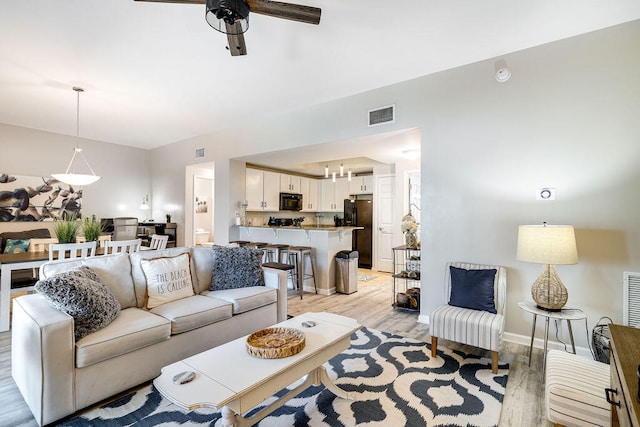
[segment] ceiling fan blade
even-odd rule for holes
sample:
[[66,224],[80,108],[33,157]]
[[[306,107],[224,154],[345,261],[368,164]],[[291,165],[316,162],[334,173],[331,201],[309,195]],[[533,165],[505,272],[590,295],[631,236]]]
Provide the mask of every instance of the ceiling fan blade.
[[167,3],[186,4],[204,4],[207,2],[204,0],[135,0],[133,1],[154,2]]
[[247,55],[246,45],[243,34],[241,28],[241,24],[238,22],[231,24],[225,22],[227,30],[228,48],[232,56],[236,56]]
[[317,25],[320,21],[321,13],[321,9],[315,7],[293,4],[267,0],[245,0],[249,7],[250,12],[290,20]]

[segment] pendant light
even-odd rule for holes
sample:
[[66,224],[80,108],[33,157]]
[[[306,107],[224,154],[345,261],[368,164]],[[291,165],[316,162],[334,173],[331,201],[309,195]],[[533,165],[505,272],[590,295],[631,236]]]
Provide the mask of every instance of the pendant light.
[[[98,181],[101,177],[97,176],[82,153],[82,150],[79,146],[79,127],[80,93],[84,91],[81,87],[73,87],[73,89],[77,94],[76,140],[76,144],[72,158],[64,174],[52,174],[52,177],[63,183],[77,186],[88,185]],[[75,167],[74,163],[78,154],[82,159],[91,173],[91,175],[87,174],[74,174]]]

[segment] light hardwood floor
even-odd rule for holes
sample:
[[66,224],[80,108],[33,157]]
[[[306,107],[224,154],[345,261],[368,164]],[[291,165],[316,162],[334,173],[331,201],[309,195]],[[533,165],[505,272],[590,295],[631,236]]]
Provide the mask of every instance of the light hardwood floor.
[[[290,296],[288,313],[293,316],[309,311],[326,311],[344,315],[356,319],[364,326],[424,341],[430,342],[428,326],[417,322],[417,313],[403,311],[392,308],[391,278],[386,274],[361,270],[361,274],[378,276],[372,280],[358,283],[358,291],[350,295],[336,294],[328,297],[305,292],[302,301],[297,294]],[[542,351],[534,349],[533,360],[529,368],[527,358],[528,348],[518,344],[504,342],[500,352],[500,363],[510,363],[509,376],[501,417],[500,426],[551,426],[545,417],[543,376],[541,371],[542,359]],[[2,408],[0,412],[0,426],[37,426],[29,410],[11,377],[10,343],[11,339],[11,332],[2,332],[0,336],[0,400]],[[442,340],[438,344],[490,358],[490,352]]]

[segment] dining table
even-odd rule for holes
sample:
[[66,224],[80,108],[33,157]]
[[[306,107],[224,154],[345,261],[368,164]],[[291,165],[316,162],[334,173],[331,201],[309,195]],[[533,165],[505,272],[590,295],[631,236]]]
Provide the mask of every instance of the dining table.
[[[39,252],[29,252],[9,254],[0,254],[0,332],[8,331],[10,328],[10,304],[12,271],[26,269],[38,268],[43,264],[49,260],[49,251],[41,251]],[[98,248],[95,255],[100,255],[104,254],[104,248]]]
[[10,304],[12,271],[25,269],[38,268],[44,263],[49,261],[49,252],[45,251],[39,252],[29,252],[10,254],[0,254],[0,332],[8,331],[10,323]]

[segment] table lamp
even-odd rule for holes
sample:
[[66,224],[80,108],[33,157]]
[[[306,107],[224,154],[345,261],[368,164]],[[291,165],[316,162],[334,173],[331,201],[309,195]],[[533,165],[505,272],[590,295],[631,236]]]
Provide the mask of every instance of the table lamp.
[[560,264],[577,264],[578,260],[574,229],[571,225],[548,225],[544,222],[543,225],[519,225],[517,251],[517,259],[521,261],[544,264],[541,273],[532,286],[531,291],[533,299],[539,308],[550,311],[560,311],[567,301],[568,293],[557,273],[555,265]]

